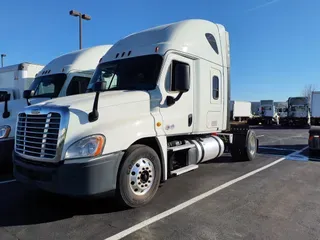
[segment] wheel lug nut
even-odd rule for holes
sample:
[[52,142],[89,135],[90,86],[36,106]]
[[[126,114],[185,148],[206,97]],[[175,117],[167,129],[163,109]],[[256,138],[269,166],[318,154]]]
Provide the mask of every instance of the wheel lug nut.
[[133,181],[131,181],[131,185],[134,185],[135,182]]
[[138,163],[137,162],[136,167],[140,167],[140,164]]
[[150,179],[148,182],[149,183],[151,183]]
[[151,170],[149,170],[149,173],[151,173]]
[[143,172],[145,169],[146,168],[142,168]]

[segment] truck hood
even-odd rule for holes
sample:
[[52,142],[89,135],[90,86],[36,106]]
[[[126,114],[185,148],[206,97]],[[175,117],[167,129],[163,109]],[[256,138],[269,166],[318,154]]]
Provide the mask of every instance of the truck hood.
[[[144,101],[149,101],[150,99],[149,93],[146,91],[129,91],[123,90],[125,91],[111,91],[101,92],[99,97],[98,108],[100,109],[106,107],[119,105],[129,103]],[[57,98],[39,103],[32,106],[40,107],[43,106],[53,107],[56,106],[63,106],[68,108],[81,110],[86,112],[90,112],[92,110],[95,96],[95,93],[84,93],[86,94],[81,94],[70,96],[65,97]]]

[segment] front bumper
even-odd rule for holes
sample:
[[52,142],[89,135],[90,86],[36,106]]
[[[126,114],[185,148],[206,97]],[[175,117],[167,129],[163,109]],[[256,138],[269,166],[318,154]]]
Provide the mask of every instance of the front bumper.
[[20,182],[31,185],[50,192],[71,196],[88,196],[106,193],[115,190],[118,170],[121,159],[123,155],[123,152],[118,152],[113,154],[103,156],[93,159],[87,159],[88,161],[80,163],[70,163],[73,161],[68,159],[68,163],[62,162],[58,164],[32,161],[22,158],[14,153],[13,156],[13,169],[14,177]]
[[308,122],[308,118],[303,117],[299,117],[295,118],[291,117],[293,118],[288,118],[288,122],[290,123],[297,124],[307,124]]
[[0,164],[11,164],[12,162],[12,153],[14,149],[14,138],[7,138],[9,139],[4,139],[0,140]]

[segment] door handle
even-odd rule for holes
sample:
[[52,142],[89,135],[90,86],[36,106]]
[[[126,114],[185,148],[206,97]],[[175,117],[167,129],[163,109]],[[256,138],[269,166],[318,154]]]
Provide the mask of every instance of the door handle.
[[188,126],[189,128],[192,124],[192,114],[189,114],[188,117]]

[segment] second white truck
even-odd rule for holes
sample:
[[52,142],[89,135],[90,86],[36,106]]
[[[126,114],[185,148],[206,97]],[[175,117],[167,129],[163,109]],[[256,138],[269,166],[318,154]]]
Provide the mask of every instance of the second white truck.
[[[24,90],[23,94],[26,99],[22,98],[10,101],[5,101],[0,104],[0,165],[9,164],[12,162],[12,153],[14,146],[14,142],[15,130],[17,118],[17,114],[25,108],[26,106],[38,103],[49,99],[84,93],[87,91],[87,87],[97,65],[104,54],[110,49],[111,45],[101,45],[72,52],[65,54],[54,59],[38,72],[36,77],[32,82],[28,90]],[[37,137],[38,128],[32,128],[27,131],[34,136],[33,138],[28,140],[31,145]]]
[[235,160],[253,160],[256,155],[258,143],[254,131],[249,130],[246,125],[238,127],[230,125],[229,118],[230,84],[230,65],[229,34],[222,25],[203,20],[192,19],[160,26],[130,35],[118,41],[107,53],[97,67],[88,87],[95,92],[49,100],[29,107],[19,113],[17,124],[14,157],[14,176],[20,182],[36,186],[47,191],[74,196],[90,196],[105,193],[115,193],[123,204],[132,207],[139,207],[151,201],[157,192],[160,182],[164,182],[170,177],[179,175],[198,168],[201,163],[218,158],[228,149]]
[[44,65],[37,64],[25,62],[17,64],[8,66],[0,68],[0,102],[5,102],[5,95],[7,95],[8,101],[13,100],[19,99],[23,98],[23,92],[29,88],[35,78],[37,73],[42,69],[43,69]]

